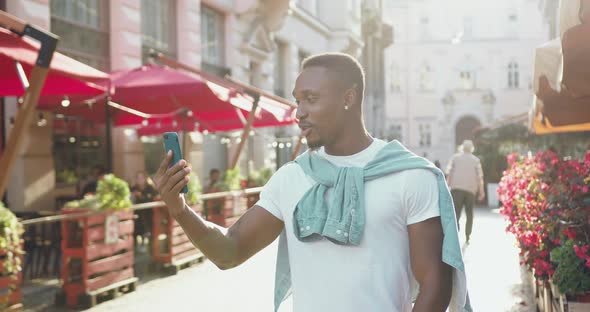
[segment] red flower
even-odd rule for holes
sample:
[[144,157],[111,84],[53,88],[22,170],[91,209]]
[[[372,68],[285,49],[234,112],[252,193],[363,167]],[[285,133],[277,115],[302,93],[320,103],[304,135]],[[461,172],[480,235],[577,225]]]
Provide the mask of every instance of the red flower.
[[590,268],[590,257],[589,257],[587,258],[586,259],[586,266]]
[[579,245],[574,245],[574,250],[576,254],[580,259],[585,260],[587,259],[586,255],[589,249],[590,249],[590,245],[586,245],[582,247],[577,246]]
[[574,240],[576,239],[576,232],[570,229],[567,229],[563,231],[564,233],[569,239]]

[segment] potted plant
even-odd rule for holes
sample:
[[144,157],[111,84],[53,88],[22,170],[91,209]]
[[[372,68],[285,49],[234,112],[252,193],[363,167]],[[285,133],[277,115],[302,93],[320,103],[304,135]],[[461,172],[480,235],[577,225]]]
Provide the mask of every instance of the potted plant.
[[[509,167],[505,172],[499,184],[498,194],[503,206],[500,212],[505,215],[509,222],[507,230],[516,236],[524,264],[534,273],[535,284],[546,292],[552,284],[551,291],[558,296],[564,295],[570,300],[584,300],[590,286],[587,281],[590,264],[590,256],[588,252],[590,241],[590,171],[590,151],[583,159],[567,158],[560,158],[553,150],[541,151],[535,155],[521,156],[514,154],[508,156]],[[570,307],[582,303],[569,301]],[[544,298],[539,296],[541,306]],[[589,309],[586,305],[583,309]]]
[[18,220],[15,215],[0,202],[0,294],[0,310],[4,311],[6,310],[19,309],[21,306],[21,296],[22,268],[21,266],[23,253],[21,236],[23,232],[23,227]]
[[559,291],[571,300],[577,301],[590,302],[590,256],[588,252],[590,245],[578,245],[573,239],[568,239],[564,244],[554,249],[551,253],[551,260],[556,266],[555,272],[552,276],[552,281]]
[[133,267],[134,262],[133,235],[134,230],[133,211],[127,210],[131,206],[130,191],[127,182],[111,174],[107,174],[98,182],[96,194],[87,196],[81,200],[67,203],[62,210],[62,214],[74,214],[82,212],[102,212],[79,217],[73,220],[64,220],[62,224],[62,268],[63,294],[58,295],[58,301],[65,299],[66,304],[71,307],[83,306],[90,307],[96,305],[98,296],[106,294],[114,296],[118,293],[134,290],[137,282]]
[[[274,173],[272,168],[267,167],[262,169],[258,171],[251,171],[248,177],[247,182],[247,188],[261,187],[265,185]],[[254,194],[248,194],[247,197],[248,202],[247,203],[247,207],[250,208],[258,202],[259,198],[259,193]]]
[[[152,259],[158,268],[162,268],[170,273],[175,274],[185,265],[199,261],[203,259],[203,255],[192,243],[180,225],[170,216],[165,207],[154,208],[153,231],[154,241],[152,245]],[[198,198],[202,190],[201,185],[197,176],[191,173],[188,191],[185,195],[186,203],[198,213],[200,213],[200,206],[201,200]]]

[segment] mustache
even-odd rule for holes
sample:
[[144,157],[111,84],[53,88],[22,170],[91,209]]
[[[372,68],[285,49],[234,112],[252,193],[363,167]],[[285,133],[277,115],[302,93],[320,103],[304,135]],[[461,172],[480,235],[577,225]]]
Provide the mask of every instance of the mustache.
[[309,128],[313,126],[314,125],[310,123],[305,121],[300,121],[298,125],[300,129],[301,128]]

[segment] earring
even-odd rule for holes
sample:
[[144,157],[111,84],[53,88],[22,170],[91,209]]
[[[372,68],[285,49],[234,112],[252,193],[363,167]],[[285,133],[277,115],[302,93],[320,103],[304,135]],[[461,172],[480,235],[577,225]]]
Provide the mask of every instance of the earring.
[[345,105],[344,109],[347,110],[349,109],[348,105]]

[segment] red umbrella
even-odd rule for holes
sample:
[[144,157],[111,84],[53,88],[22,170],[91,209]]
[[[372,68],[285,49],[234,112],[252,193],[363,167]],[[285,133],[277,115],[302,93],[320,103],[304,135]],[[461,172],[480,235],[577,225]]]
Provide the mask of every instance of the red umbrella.
[[[150,64],[131,70],[116,72],[111,75],[113,93],[112,100],[121,105],[146,114],[127,115],[114,118],[117,126],[136,125],[143,124],[139,129],[139,133],[161,133],[160,128],[172,131],[182,131],[185,124],[187,132],[196,128],[195,123],[199,124],[199,130],[218,131],[228,131],[242,129],[246,121],[246,117],[253,106],[254,99],[250,96],[236,91],[230,82],[219,79],[212,81],[197,75],[178,71],[165,66]],[[279,126],[294,123],[294,109],[265,97],[261,97],[254,122],[254,127]]]
[[[64,95],[68,96],[72,103],[97,96],[106,92],[105,84],[109,78],[107,74],[86,65],[55,51],[51,62],[48,75],[42,89],[38,107],[42,109],[53,108],[60,105]],[[19,76],[18,62],[22,68],[24,74],[29,75],[37,59],[39,44],[34,41],[19,36],[5,29],[0,28],[0,69],[0,96],[22,96],[26,92]]]
[[[112,101],[129,108],[148,114],[174,114],[186,109],[190,110],[197,119],[205,121],[210,120],[231,118],[239,122],[239,117],[235,106],[211,90],[206,82],[198,77],[186,74],[164,66],[150,64],[135,69],[116,72],[111,75],[111,81],[113,93],[111,97]],[[134,124],[133,117],[131,120],[127,119],[117,120],[117,125]],[[247,104],[243,109],[248,110]],[[232,90],[226,90],[229,94]]]

